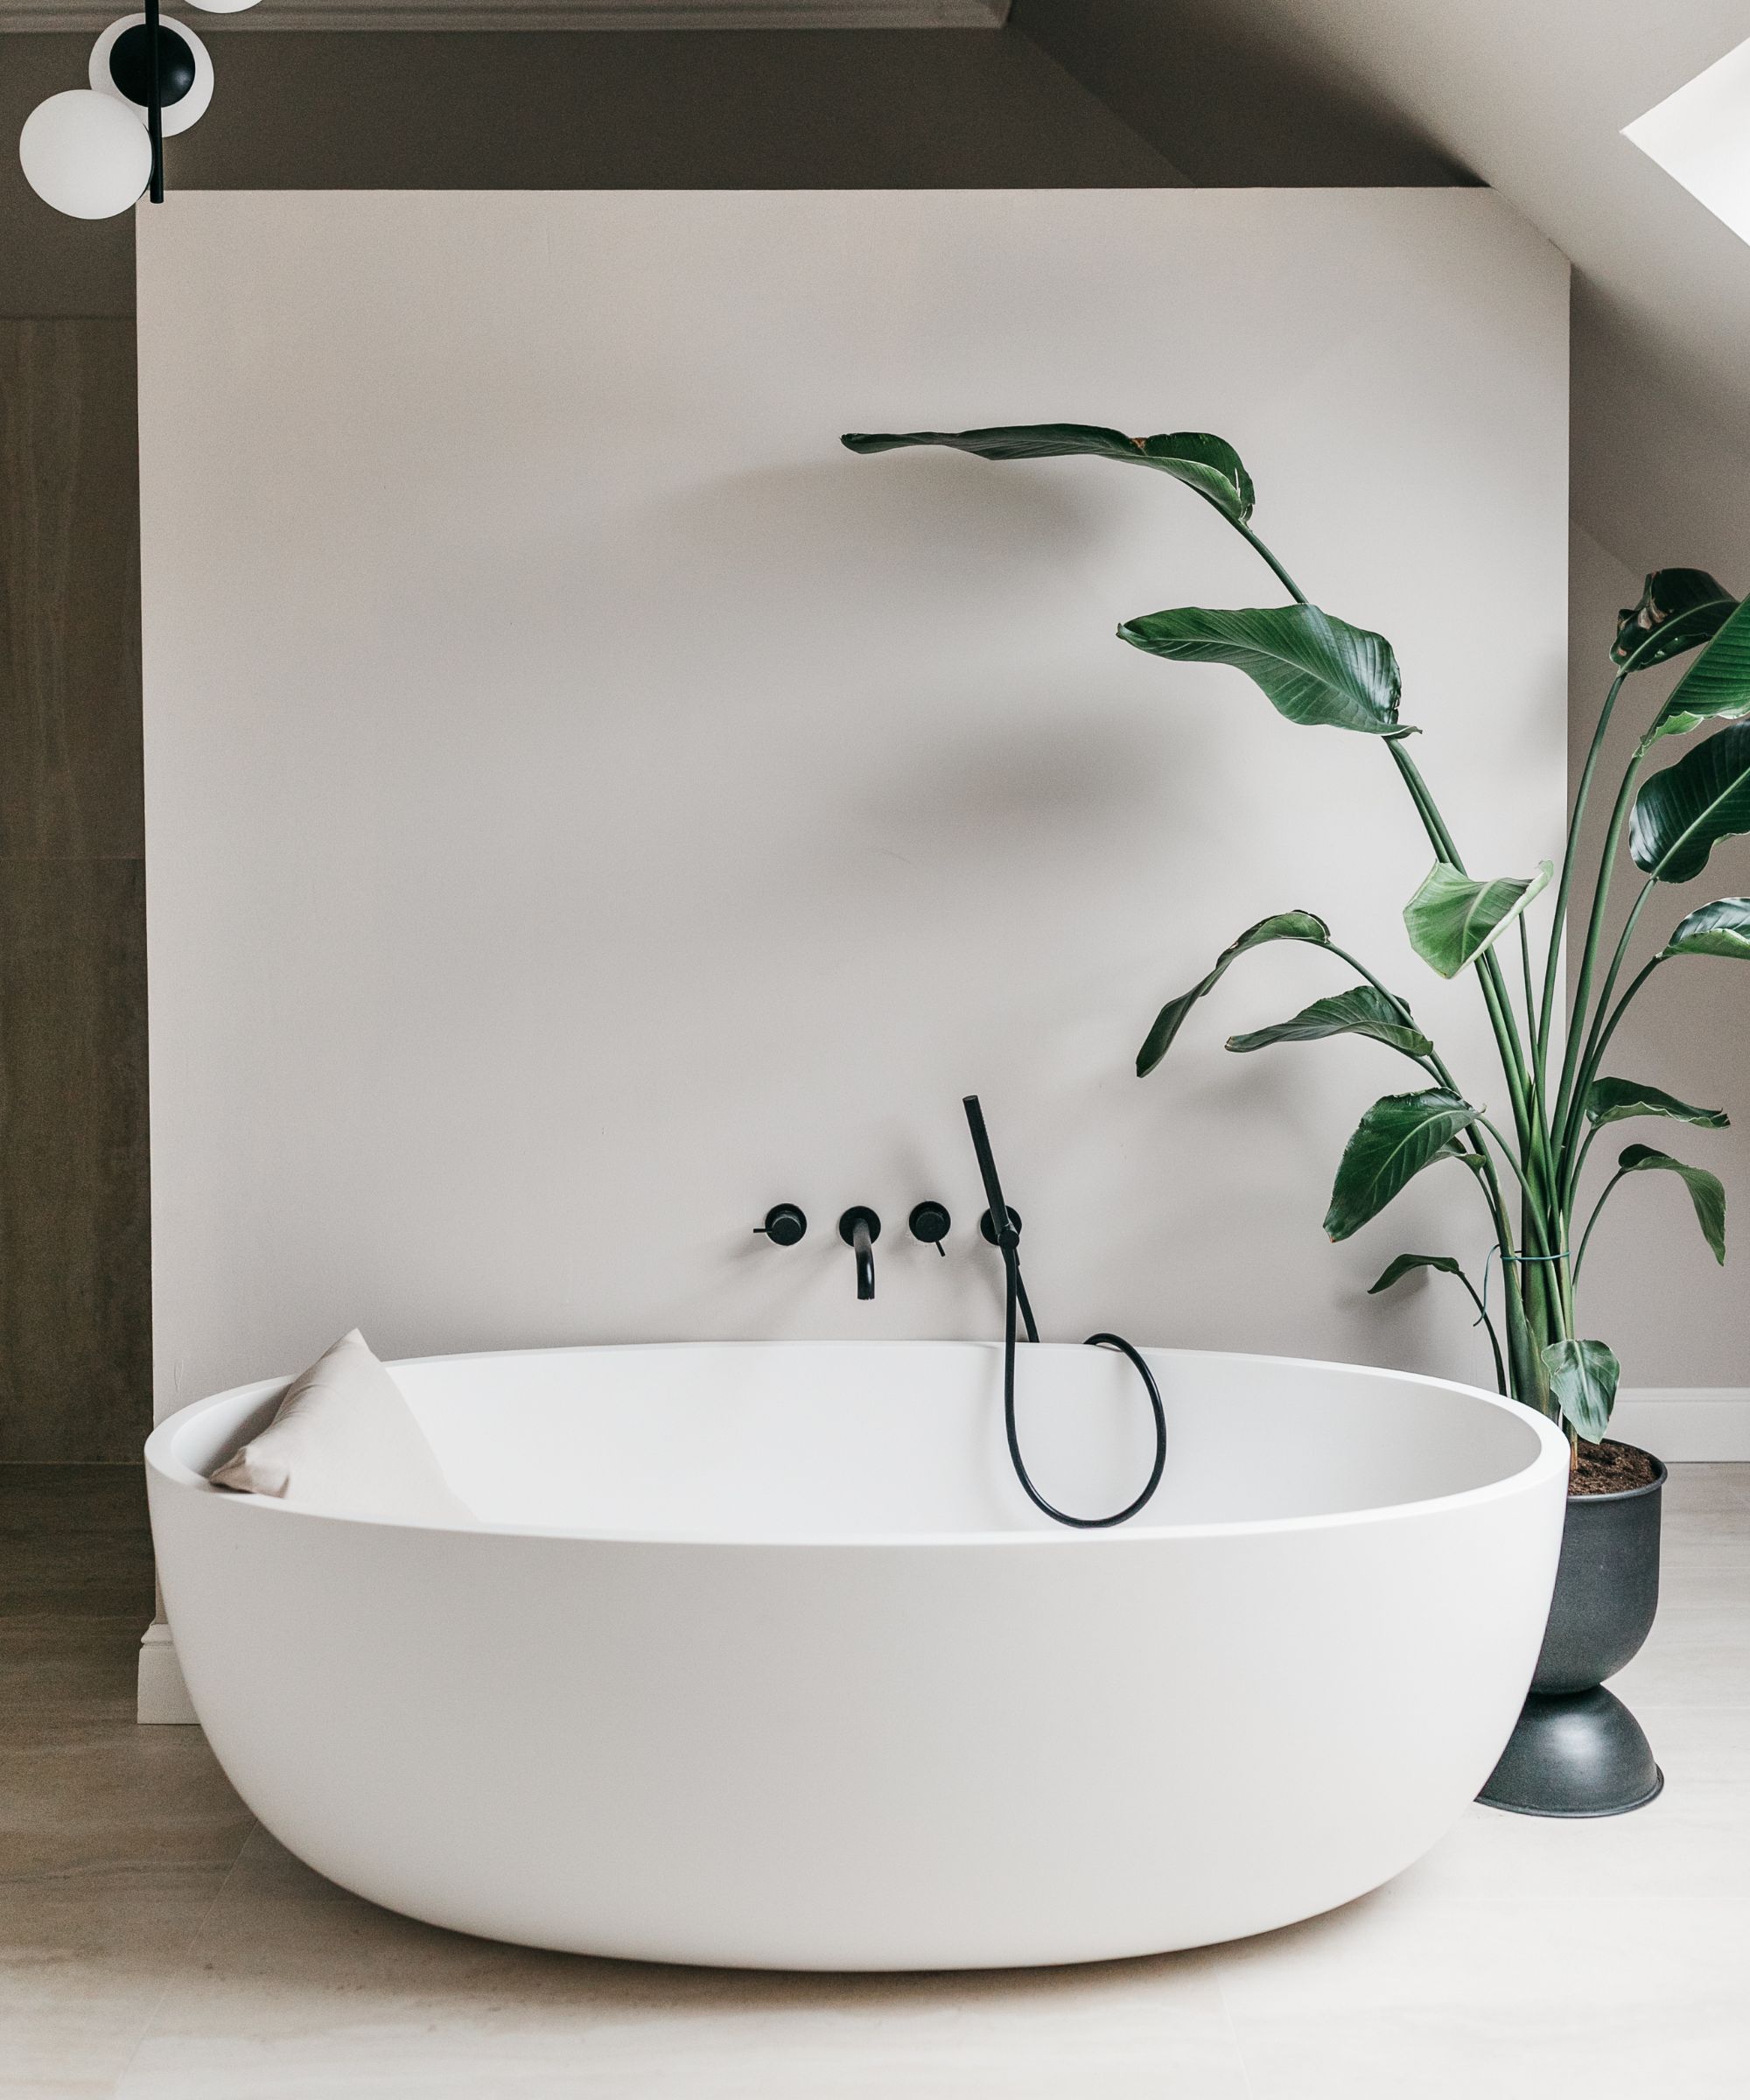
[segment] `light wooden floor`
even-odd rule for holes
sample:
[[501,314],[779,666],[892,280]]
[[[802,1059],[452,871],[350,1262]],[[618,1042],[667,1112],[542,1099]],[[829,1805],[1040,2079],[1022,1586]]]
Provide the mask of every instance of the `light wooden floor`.
[[463,1938],[402,1921],[337,1891],[283,1853],[234,1799],[195,1729],[136,1728],[130,1718],[135,1647],[151,1601],[135,1473],[118,1468],[0,1467],[0,2095],[222,2100],[339,2096],[593,2100],[1032,2099],[1266,2100],[1742,2100],[1750,2091],[1750,1467],[1677,1467],[1668,1495],[1664,1606],[1648,1649],[1617,1682],[1653,1735],[1669,1783],[1653,1808],[1614,1822],[1564,1826],[1472,1810],[1433,1855],[1388,1888],[1327,1918],[1222,1950],[1074,1970],[896,1978],[799,1978],[667,1970],[551,1956]]

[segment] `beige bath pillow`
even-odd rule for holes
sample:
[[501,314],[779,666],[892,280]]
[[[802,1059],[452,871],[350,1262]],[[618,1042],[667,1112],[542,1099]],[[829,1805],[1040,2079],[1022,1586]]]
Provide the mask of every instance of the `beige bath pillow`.
[[324,1514],[444,1524],[472,1522],[472,1514],[449,1488],[434,1454],[400,1390],[355,1328],[339,1341],[288,1388],[271,1424],[210,1475],[216,1486],[275,1497],[291,1506]]

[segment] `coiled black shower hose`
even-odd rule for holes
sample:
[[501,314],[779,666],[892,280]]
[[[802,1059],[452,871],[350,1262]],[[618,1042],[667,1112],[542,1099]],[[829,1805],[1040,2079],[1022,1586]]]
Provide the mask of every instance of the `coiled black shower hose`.
[[1019,1222],[1004,1200],[978,1097],[964,1096],[963,1104],[986,1193],[990,1224],[1004,1264],[1006,1283],[1004,1374],[1004,1421],[1009,1453],[1018,1481],[1034,1505],[1055,1522],[1076,1529],[1111,1529],[1138,1514],[1149,1502],[1163,1477],[1166,1443],[1164,1409],[1156,1380],[1138,1351],[1125,1339],[1105,1331],[1088,1337],[1088,1346],[1114,1347],[1130,1361],[1144,1384],[1153,1417],[1156,1448],[1152,1469],[1139,1495],[1116,1512],[1098,1517],[1078,1516],[1058,1509],[1040,1493],[1031,1478],[1022,1455],[1017,1427],[1015,1398],[1018,1316],[1025,1322],[1027,1341],[1036,1344],[1040,1338],[1021,1274],[1018,1258]]

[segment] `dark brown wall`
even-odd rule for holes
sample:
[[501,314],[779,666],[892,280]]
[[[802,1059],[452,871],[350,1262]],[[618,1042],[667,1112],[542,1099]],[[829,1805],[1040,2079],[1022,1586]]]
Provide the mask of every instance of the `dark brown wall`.
[[[0,36],[0,1459],[131,1458],[150,1420],[150,1296],[131,216],[89,225],[62,220],[28,192],[10,142],[38,99],[83,81],[88,38]],[[958,187],[1155,186],[1182,179],[1155,150],[1025,38],[998,32],[311,36],[232,32],[203,18],[219,80],[212,111],[168,151],[171,183],[189,187]]]
[[1252,32],[1228,0],[1013,0],[1010,24],[1053,57],[1144,137],[1164,150],[1191,182],[1200,186],[1440,186],[1474,179],[1328,60],[1312,39],[1265,41]]
[[143,851],[139,720],[139,634],[133,327],[129,319],[61,318],[0,322],[0,1456],[120,1456],[136,1444],[150,1369]]

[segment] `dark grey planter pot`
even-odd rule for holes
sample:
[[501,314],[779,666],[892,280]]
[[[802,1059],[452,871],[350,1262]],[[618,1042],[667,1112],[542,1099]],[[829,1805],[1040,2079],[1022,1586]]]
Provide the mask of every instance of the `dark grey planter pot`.
[[1653,1623],[1657,1608],[1662,1496],[1667,1469],[1656,1460],[1656,1479],[1643,1486],[1607,1494],[1570,1496],[1550,1616],[1529,1697],[1511,1740],[1478,1799],[1495,1808],[1544,1816],[1588,1817],[1621,1814],[1647,1804],[1659,1794],[1664,1781],[1640,1725],[1603,1684],[1638,1653]]

